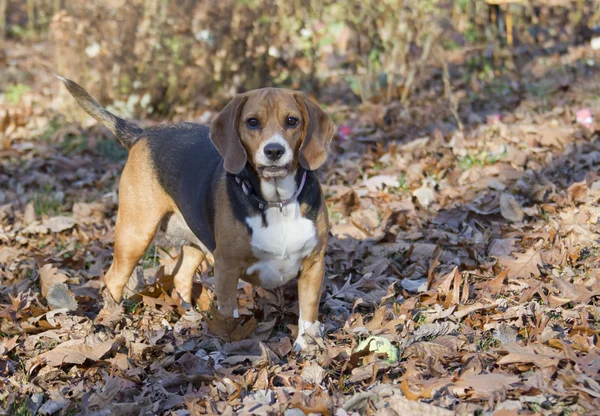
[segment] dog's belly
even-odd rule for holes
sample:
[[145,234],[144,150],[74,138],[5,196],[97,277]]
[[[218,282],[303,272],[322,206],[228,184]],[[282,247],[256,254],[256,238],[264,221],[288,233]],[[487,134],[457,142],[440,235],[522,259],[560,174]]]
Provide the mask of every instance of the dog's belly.
[[301,216],[299,204],[295,203],[284,207],[281,213],[278,208],[269,208],[266,213],[268,227],[264,227],[261,216],[248,217],[246,221],[252,232],[251,244],[253,253],[258,260],[246,269],[247,275],[257,274],[260,286],[270,289],[283,285],[298,275],[303,259],[312,252],[317,242],[315,225],[312,221]]
[[199,247],[206,253],[210,252],[204,244],[196,237],[187,224],[181,214],[177,213],[174,213],[164,220],[163,226],[165,237],[172,243],[178,245],[189,244],[193,244]]

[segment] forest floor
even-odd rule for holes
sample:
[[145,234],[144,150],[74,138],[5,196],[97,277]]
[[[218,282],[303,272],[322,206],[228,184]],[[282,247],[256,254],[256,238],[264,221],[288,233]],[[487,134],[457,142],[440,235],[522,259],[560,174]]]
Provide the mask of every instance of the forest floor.
[[[0,414],[124,415],[137,414],[272,414],[485,415],[591,414],[600,410],[600,222],[600,54],[582,45],[566,53],[535,58],[515,76],[499,76],[485,82],[465,74],[450,93],[437,83],[407,106],[366,104],[356,108],[333,106],[328,108],[339,127],[327,165],[320,172],[331,223],[325,284],[320,311],[327,336],[312,341],[310,350],[298,356],[291,350],[298,313],[294,284],[271,291],[244,285],[238,290],[242,316],[234,322],[221,319],[211,308],[212,279],[209,265],[197,276],[195,309],[185,310],[172,298],[168,272],[176,261],[178,249],[155,244],[148,250],[129,285],[135,293],[121,305],[102,309],[101,278],[111,264],[117,201],[117,185],[127,155],[103,128],[66,123],[54,107],[59,82],[35,73],[30,88],[14,89],[0,113],[4,139],[0,146]],[[16,48],[12,60],[29,59]],[[463,122],[457,129],[452,108]],[[358,345],[371,337],[370,348]]]

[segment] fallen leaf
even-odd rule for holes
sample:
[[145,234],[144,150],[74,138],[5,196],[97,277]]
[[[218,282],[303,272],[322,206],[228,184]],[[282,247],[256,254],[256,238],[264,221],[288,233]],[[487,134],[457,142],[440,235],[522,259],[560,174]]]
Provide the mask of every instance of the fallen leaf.
[[517,336],[518,334],[516,330],[506,323],[502,323],[494,332],[494,338],[498,339],[502,345],[508,345],[513,343],[517,341]]
[[389,408],[394,411],[396,416],[421,416],[425,415],[430,416],[453,416],[455,413],[441,407],[426,403],[410,400],[397,394],[396,394],[389,400],[388,404]]
[[307,382],[316,385],[321,385],[322,382],[326,374],[326,372],[320,365],[312,361],[302,369],[301,376],[302,379]]
[[61,282],[55,282],[49,287],[46,299],[51,309],[56,310],[61,310],[76,311],[78,308],[78,304],[73,293],[71,292],[66,284]]
[[470,374],[466,376],[461,377],[448,387],[452,394],[458,397],[472,396],[482,398],[489,398],[494,397],[500,392],[505,391],[510,388],[512,384],[518,383],[520,380],[518,376],[506,374],[484,374],[474,375]]
[[62,273],[58,273],[58,269],[51,264],[46,264],[39,269],[40,281],[40,288],[42,296],[45,297],[47,296],[49,288],[56,282],[66,282],[68,279],[68,277]]
[[539,276],[540,272],[538,266],[542,266],[543,264],[539,251],[531,248],[524,253],[513,252],[511,256],[502,256],[498,257],[498,265],[509,269],[509,277],[514,278],[526,278],[532,276]]
[[257,322],[253,315],[242,315],[237,318],[226,316],[220,313],[213,303],[210,310],[210,316],[206,321],[209,329],[211,333],[228,342],[234,342],[250,338],[257,326]]
[[513,222],[521,222],[524,217],[524,213],[519,204],[514,197],[510,194],[506,193],[502,193],[500,197],[500,205],[501,215],[507,220]]
[[26,205],[23,217],[23,222],[27,225],[31,224],[32,223],[37,219],[33,202],[31,202]]
[[584,181],[573,183],[568,189],[568,194],[570,202],[579,202],[583,200],[586,195],[588,189],[585,179]]
[[364,185],[369,192],[375,192],[378,190],[384,189],[386,187],[399,187],[399,179],[397,176],[385,175],[378,175],[368,179],[364,181]]
[[475,289],[481,290],[492,297],[497,296],[502,290],[505,287],[504,282],[509,272],[509,269],[506,269],[501,272],[494,278],[490,280],[486,281],[480,282],[475,285]]
[[376,336],[372,336],[359,343],[354,352],[359,353],[366,350],[372,352],[376,354],[384,354],[386,358],[384,359],[388,363],[394,363],[398,361],[398,349],[387,339],[382,337]]
[[432,189],[424,186],[415,190],[412,194],[418,201],[421,206],[425,208],[429,207],[435,200],[435,195]]
[[64,216],[57,216],[48,219],[42,223],[42,226],[48,228],[51,232],[55,233],[59,233],[67,230],[72,228],[76,225],[76,221],[73,218]]
[[114,347],[121,340],[117,339],[112,339],[93,345],[89,345],[81,343],[75,345],[72,340],[59,345],[55,348],[39,355],[35,358],[43,359],[48,366],[55,367],[65,364],[82,364],[87,360],[95,361],[100,359]]
[[514,343],[504,346],[504,348],[508,353],[507,355],[499,359],[496,363],[499,365],[513,364],[517,363],[532,364],[540,368],[553,367],[558,366],[559,360],[558,358],[545,355],[539,354],[530,346],[522,347]]

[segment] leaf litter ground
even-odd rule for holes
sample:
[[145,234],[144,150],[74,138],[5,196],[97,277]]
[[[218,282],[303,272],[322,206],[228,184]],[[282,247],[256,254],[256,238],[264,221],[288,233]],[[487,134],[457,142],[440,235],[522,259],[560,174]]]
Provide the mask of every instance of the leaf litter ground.
[[[240,319],[221,317],[211,304],[213,276],[207,263],[197,275],[194,309],[186,309],[173,296],[169,274],[177,260],[178,249],[158,242],[149,249],[129,283],[130,297],[121,306],[102,298],[100,280],[111,262],[118,179],[125,155],[102,128],[58,123],[46,97],[33,91],[13,114],[21,114],[4,137],[0,175],[0,389],[0,411],[9,414],[257,414],[376,414],[380,415],[513,414],[590,414],[600,408],[600,356],[598,349],[600,278],[600,141],[595,130],[577,123],[577,111],[587,107],[600,122],[599,74],[584,63],[594,52],[582,47],[544,63],[564,70],[546,71],[543,82],[556,81],[542,95],[530,93],[540,81],[526,72],[518,82],[510,80],[505,102],[481,89],[477,100],[462,102],[459,113],[466,122],[463,132],[453,128],[449,104],[438,99],[439,92],[424,93],[408,108],[370,104],[357,109],[330,107],[343,133],[335,138],[330,161],[320,174],[331,220],[326,279],[320,311],[327,336],[311,340],[309,351],[299,356],[292,352],[298,309],[294,285],[271,291],[240,284]],[[455,92],[474,89],[472,85],[454,85]],[[490,102],[489,108],[475,108],[480,102]]]

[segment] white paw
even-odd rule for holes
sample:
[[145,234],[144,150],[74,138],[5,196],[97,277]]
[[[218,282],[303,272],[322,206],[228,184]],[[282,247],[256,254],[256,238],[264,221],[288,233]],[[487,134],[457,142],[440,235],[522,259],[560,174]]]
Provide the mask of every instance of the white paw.
[[297,353],[298,353],[306,349],[307,349],[308,345],[306,341],[303,336],[298,336],[294,344],[294,352]]
[[300,319],[298,325],[298,336],[294,344],[294,351],[298,353],[298,352],[306,350],[310,345],[317,345],[318,341],[322,339],[324,331],[324,326],[319,321],[311,322],[307,322]]

